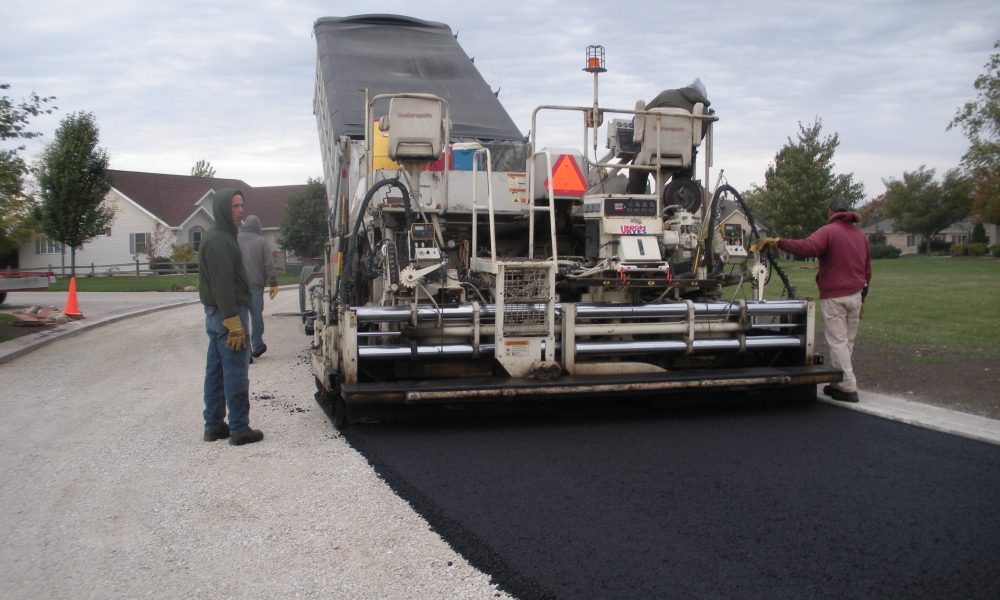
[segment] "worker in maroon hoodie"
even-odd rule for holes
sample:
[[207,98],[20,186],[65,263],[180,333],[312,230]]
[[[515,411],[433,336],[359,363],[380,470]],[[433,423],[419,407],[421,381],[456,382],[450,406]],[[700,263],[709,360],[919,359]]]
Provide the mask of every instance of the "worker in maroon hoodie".
[[855,224],[861,221],[861,215],[852,211],[848,200],[838,199],[830,203],[827,223],[803,240],[786,239],[774,237],[763,238],[758,242],[761,249],[776,247],[799,258],[819,257],[819,270],[816,277],[825,327],[825,336],[831,355],[833,366],[843,371],[843,382],[825,386],[822,392],[834,399],[846,402],[858,402],[857,385],[851,360],[855,339],[859,329],[862,307],[871,277],[871,264],[869,244],[866,236]]

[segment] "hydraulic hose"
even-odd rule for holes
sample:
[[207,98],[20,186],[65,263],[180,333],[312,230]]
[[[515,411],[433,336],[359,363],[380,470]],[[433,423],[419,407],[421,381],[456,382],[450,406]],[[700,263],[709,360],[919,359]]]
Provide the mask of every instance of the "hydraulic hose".
[[348,281],[351,275],[354,257],[357,253],[358,238],[365,213],[370,202],[375,193],[383,187],[392,186],[398,188],[402,194],[408,235],[412,218],[409,193],[405,186],[397,179],[384,179],[371,186],[364,197],[353,228],[350,233],[350,242],[348,252],[345,258],[343,269],[339,282],[337,297],[342,300],[346,297]]
[[[736,199],[748,220],[754,239],[759,239],[759,235],[751,212],[741,195],[730,184],[724,184],[717,188],[711,202],[709,215],[708,239],[705,240],[707,270],[711,273],[713,266],[712,244],[715,232],[715,222],[718,200],[723,192],[730,192]],[[795,290],[784,272],[769,252],[764,254],[769,264],[778,274],[788,294],[788,299],[795,299]]]

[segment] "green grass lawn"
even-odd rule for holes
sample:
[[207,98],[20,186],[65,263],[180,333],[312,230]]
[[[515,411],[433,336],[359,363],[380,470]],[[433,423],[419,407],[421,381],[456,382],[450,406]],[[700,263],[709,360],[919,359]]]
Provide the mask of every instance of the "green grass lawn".
[[[865,338],[899,345],[1000,350],[1000,260],[977,257],[919,257],[873,260],[873,277],[864,310],[863,325]],[[816,263],[786,261],[781,264],[800,298],[819,299],[818,290],[815,283]],[[775,273],[767,287],[768,297],[778,298],[782,283]],[[822,321],[817,305],[818,325]]]
[[[185,287],[191,286],[198,287],[198,275],[193,273],[188,275],[144,275],[140,276],[90,277],[80,276],[76,278],[78,292],[129,292],[152,291],[183,291]],[[278,273],[278,285],[297,284],[299,280],[299,275],[295,273]],[[69,278],[60,279],[49,287],[49,291],[68,291]]]

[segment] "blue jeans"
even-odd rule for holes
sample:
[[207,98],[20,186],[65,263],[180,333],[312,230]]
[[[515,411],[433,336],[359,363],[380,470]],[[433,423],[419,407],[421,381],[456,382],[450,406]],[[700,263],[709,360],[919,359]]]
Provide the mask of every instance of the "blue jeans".
[[[246,345],[241,351],[233,351],[226,346],[228,331],[223,324],[224,317],[221,310],[212,306],[205,306],[205,325],[209,340],[204,385],[204,420],[206,429],[214,429],[224,425],[228,409],[229,428],[231,433],[239,433],[249,429],[249,383],[248,374],[250,351]],[[248,323],[248,307],[240,306],[238,314],[245,330]]]
[[251,330],[250,345],[251,351],[255,353],[261,351],[264,345],[263,338],[264,329],[263,312],[263,299],[264,289],[260,288],[250,287],[251,304],[250,311]]

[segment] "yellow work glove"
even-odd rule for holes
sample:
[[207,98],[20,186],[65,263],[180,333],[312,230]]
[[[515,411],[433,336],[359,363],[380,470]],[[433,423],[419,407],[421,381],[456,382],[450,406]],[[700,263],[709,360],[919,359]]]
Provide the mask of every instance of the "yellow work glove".
[[235,315],[223,320],[223,324],[228,331],[228,338],[225,345],[232,351],[241,351],[246,345],[246,335],[241,322],[239,315]]
[[758,239],[756,246],[759,252],[762,252],[770,248],[777,249],[780,238],[776,237],[766,237]]
[[269,295],[271,300],[273,300],[278,294],[278,287],[275,285],[271,285],[269,291]]

